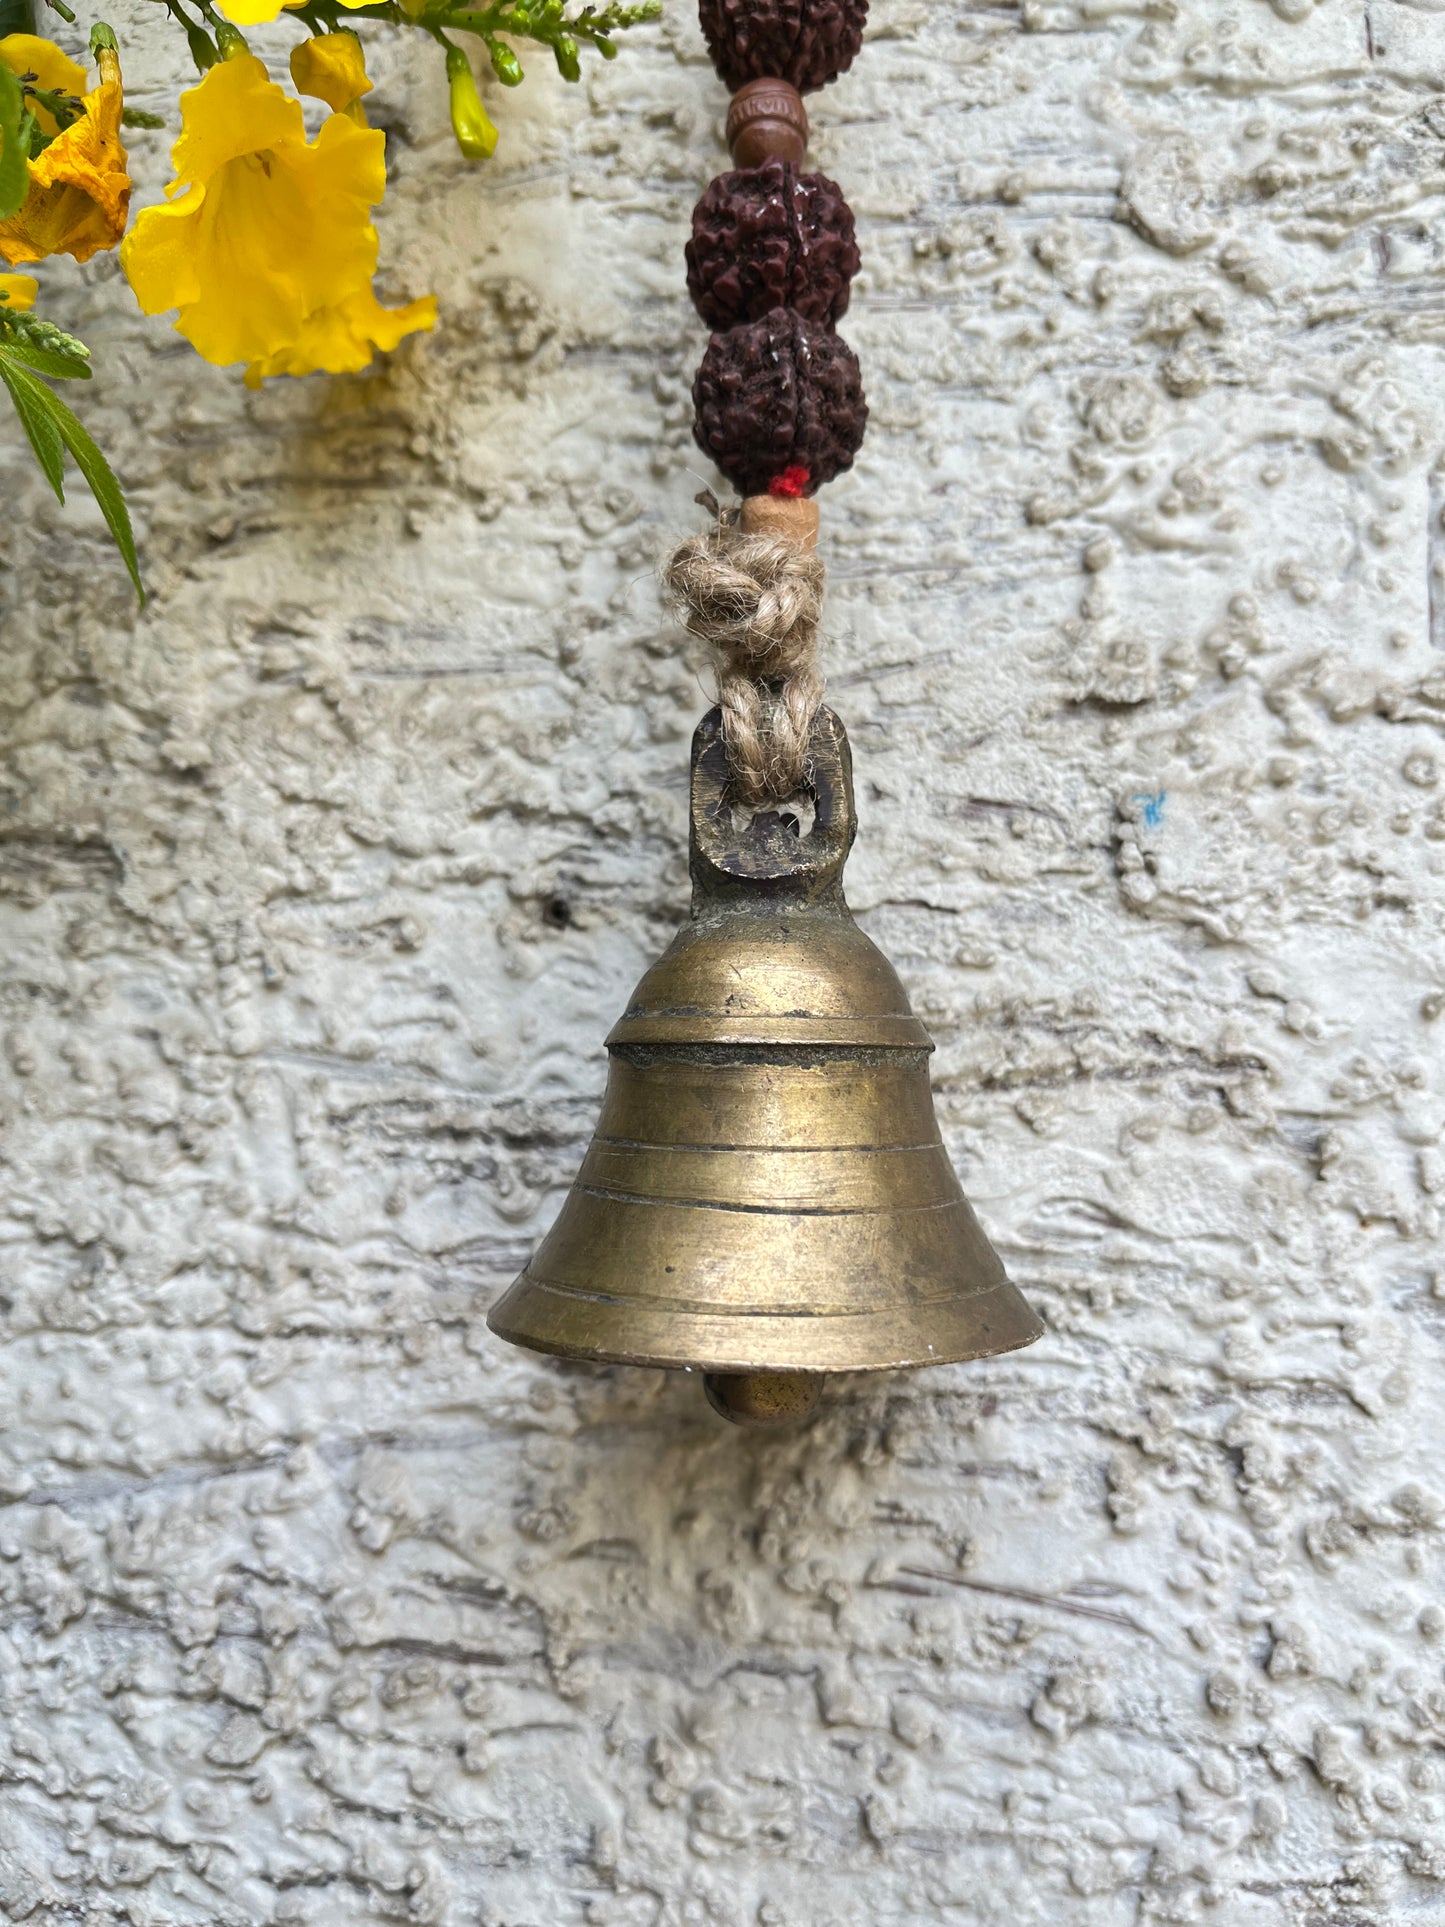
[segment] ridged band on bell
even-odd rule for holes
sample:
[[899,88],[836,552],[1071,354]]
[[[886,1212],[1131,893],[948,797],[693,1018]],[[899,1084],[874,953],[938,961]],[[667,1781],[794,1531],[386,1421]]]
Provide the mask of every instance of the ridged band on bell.
[[607,1041],[611,1071],[597,1131],[557,1221],[488,1321],[504,1340],[566,1356],[724,1373],[845,1371],[919,1366],[988,1356],[1029,1344],[1043,1328],[1005,1273],[961,1191],[938,1132],[926,1067],[931,1044],[890,964],[850,916],[841,877],[855,829],[848,741],[836,716],[822,708],[813,729],[810,795],[756,814],[736,810],[717,709],[694,736],[692,780],[692,916],[646,976]]

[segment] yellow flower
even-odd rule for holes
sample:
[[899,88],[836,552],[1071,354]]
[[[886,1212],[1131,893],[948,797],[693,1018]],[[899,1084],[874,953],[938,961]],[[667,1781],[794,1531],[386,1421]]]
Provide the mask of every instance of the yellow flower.
[[[86,70],[68,56],[55,43],[34,35],[18,33],[0,39],[0,58],[17,77],[31,76],[36,86],[47,92],[66,94],[78,98],[84,95],[86,88]],[[30,102],[43,134],[50,136],[58,132],[58,125],[52,114],[38,102]]]
[[[225,18],[241,28],[273,22],[281,12],[291,6],[303,5],[306,0],[217,0],[218,9]],[[370,4],[371,0],[340,0],[340,4],[349,11]]]
[[361,43],[354,33],[343,31],[312,37],[298,44],[290,54],[290,69],[293,81],[299,93],[322,100],[337,113],[356,109],[352,117],[366,125],[359,101],[373,86],[366,73]]
[[33,277],[21,274],[10,274],[0,273],[0,307],[13,313],[32,309],[38,289],[38,283]]
[[285,8],[286,0],[217,0],[218,10],[228,20],[242,28],[273,22]]
[[426,302],[388,314],[369,294],[379,246],[369,210],[384,192],[384,137],[341,114],[330,115],[314,141],[307,141],[300,103],[273,83],[258,58],[242,56],[220,62],[181,98],[182,132],[171,153],[176,177],[166,190],[170,203],[142,211],[122,249],[121,262],[142,309],[149,315],[178,308],[177,328],[208,361],[223,365],[240,361],[266,372],[298,364],[335,370],[364,366],[374,345],[393,346],[402,333],[433,324]]
[[[0,255],[12,263],[34,262],[55,254],[69,254],[81,263],[116,245],[124,234],[131,188],[121,136],[122,89],[119,59],[113,50],[102,48],[97,55],[100,84],[84,96],[82,113],[29,162],[30,186],[25,202],[15,215],[0,224]],[[10,36],[4,44],[8,50],[18,38],[31,43],[33,36]]]

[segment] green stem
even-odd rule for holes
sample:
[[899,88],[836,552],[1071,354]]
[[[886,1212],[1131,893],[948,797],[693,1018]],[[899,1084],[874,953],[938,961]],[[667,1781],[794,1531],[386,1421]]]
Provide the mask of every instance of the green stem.
[[[420,25],[428,31],[434,26],[470,33],[484,38],[500,33],[549,45],[568,34],[595,42],[630,23],[610,18],[611,10],[586,7],[570,21],[562,12],[544,19],[512,4],[512,0],[494,0],[489,6],[472,8],[444,7],[419,18],[408,14],[393,0],[373,0],[372,4],[345,9],[346,19],[377,19],[403,25]],[[337,0],[311,0],[306,7],[287,9],[301,20],[322,20],[334,29],[343,14]]]
[[[405,26],[419,26],[425,31],[448,29],[490,40],[499,33],[556,49],[569,38],[585,40],[608,58],[613,50],[609,35],[643,17],[654,18],[661,8],[648,5],[619,8],[586,6],[569,21],[560,5],[545,9],[512,0],[494,0],[487,6],[469,7],[442,4],[420,16],[408,13],[396,0],[371,0],[370,4],[342,9],[339,0],[307,0],[307,4],[286,11],[312,34],[335,32],[365,19]],[[191,0],[214,30],[220,23],[211,0]],[[173,0],[161,0],[177,19],[184,21]]]
[[37,103],[52,115],[60,129],[66,127],[79,117],[83,110],[82,102],[74,96],[36,87],[28,83],[22,83],[25,96]]
[[161,0],[170,16],[188,32],[196,25],[179,5],[176,0]]
[[[345,20],[362,19],[382,20],[395,24],[416,24],[393,0],[380,0],[380,3],[345,9]],[[298,9],[286,9],[301,19],[318,22],[328,31],[336,31],[342,23],[342,9],[332,0],[313,0],[313,4]]]

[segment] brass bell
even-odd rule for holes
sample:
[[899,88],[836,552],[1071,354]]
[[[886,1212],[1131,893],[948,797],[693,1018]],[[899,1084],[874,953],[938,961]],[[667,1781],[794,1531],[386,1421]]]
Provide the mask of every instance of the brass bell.
[[757,813],[735,809],[719,710],[705,717],[694,736],[691,784],[692,914],[607,1038],[610,1073],[597,1131],[555,1224],[488,1320],[501,1339],[565,1357],[704,1371],[713,1406],[738,1423],[765,1424],[802,1416],[816,1401],[823,1373],[915,1367],[991,1356],[1032,1343],[1043,1326],[1006,1275],[961,1190],[938,1133],[926,1064],[932,1045],[889,962],[851,918],[841,876],[856,831],[848,741],[840,721],[824,707],[812,727],[810,795]]

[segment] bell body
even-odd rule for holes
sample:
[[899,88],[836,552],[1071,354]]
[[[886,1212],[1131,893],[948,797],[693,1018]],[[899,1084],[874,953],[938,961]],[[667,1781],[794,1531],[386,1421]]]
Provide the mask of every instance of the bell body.
[[719,711],[705,718],[694,740],[692,783],[693,915],[648,974],[608,1039],[609,1081],[596,1133],[558,1219],[488,1322],[502,1339],[565,1356],[732,1374],[854,1371],[917,1366],[989,1356],[1028,1344],[1043,1330],[992,1250],[960,1188],[937,1130],[926,1063],[932,1046],[889,962],[854,922],[842,894],[842,870],[854,833],[849,753],[841,723],[825,708],[813,726],[811,799],[751,816],[732,807]]

